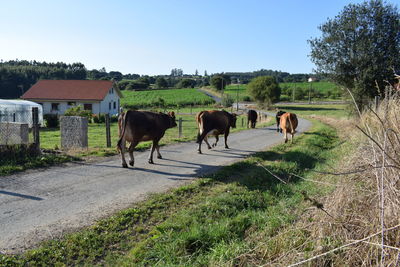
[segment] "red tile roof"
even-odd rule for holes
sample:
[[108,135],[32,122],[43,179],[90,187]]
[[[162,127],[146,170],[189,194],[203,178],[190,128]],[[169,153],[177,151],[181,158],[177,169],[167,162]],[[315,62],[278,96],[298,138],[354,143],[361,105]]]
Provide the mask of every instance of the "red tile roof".
[[[21,96],[22,99],[61,100],[103,100],[109,91],[113,86],[113,81],[93,80],[40,80],[35,84],[26,92]],[[119,89],[114,91],[119,95],[120,95]]]

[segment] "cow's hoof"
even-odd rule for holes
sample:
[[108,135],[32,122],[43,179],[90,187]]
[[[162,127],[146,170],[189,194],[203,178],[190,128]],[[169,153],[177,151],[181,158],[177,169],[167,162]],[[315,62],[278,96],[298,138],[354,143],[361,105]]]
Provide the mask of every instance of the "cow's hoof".
[[128,165],[125,163],[123,163],[122,166],[124,168],[128,168]]
[[213,148],[216,147],[216,144],[213,144],[212,146]]
[[208,149],[212,149],[211,145],[210,147],[209,145]]
[[154,164],[153,160],[151,159],[149,159],[148,163],[150,164]]
[[162,159],[162,156],[160,155],[157,156],[158,159]]
[[198,154],[202,154],[202,150],[201,152],[199,149]]
[[132,166],[134,166],[134,161],[132,159],[130,162],[129,160],[129,165]]
[[227,146],[224,147],[227,149],[229,149],[229,147]]

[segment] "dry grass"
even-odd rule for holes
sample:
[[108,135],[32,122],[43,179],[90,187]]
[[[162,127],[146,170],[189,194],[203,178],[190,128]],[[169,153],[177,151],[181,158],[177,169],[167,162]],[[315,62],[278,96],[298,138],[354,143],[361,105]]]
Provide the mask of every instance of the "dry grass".
[[[358,121],[353,121],[353,126],[350,126],[349,121],[340,121],[329,119],[318,118],[326,123],[334,125],[339,129],[338,133],[344,138],[355,143],[351,146],[358,149],[354,152],[345,155],[342,168],[336,173],[353,173],[341,177],[337,182],[337,186],[333,193],[321,201],[328,214],[315,209],[310,210],[303,216],[304,220],[298,223],[298,228],[309,233],[308,240],[301,244],[301,247],[292,250],[285,263],[292,264],[364,238],[373,236],[365,240],[315,259],[307,263],[313,266],[398,266],[400,262],[400,227],[394,227],[400,225],[400,118],[400,99],[397,94],[391,94],[391,96],[384,99],[376,111],[371,109],[365,112]],[[310,251],[304,248],[312,243]],[[309,218],[314,222],[310,224]]]

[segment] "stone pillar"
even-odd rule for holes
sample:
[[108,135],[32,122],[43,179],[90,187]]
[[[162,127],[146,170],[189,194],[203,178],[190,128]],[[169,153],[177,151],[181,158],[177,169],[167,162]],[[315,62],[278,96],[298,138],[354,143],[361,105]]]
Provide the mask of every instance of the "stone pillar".
[[11,122],[4,122],[0,123],[0,144],[3,145],[27,144],[28,144],[29,140],[29,129],[28,124],[19,123]]
[[74,116],[62,116],[60,119],[61,141],[61,145],[62,149],[81,148],[88,148],[88,119],[84,117]]

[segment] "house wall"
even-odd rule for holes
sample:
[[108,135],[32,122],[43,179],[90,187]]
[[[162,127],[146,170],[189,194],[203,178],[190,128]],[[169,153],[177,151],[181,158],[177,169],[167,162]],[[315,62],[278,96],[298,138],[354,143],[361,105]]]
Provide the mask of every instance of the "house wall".
[[[120,99],[116,91],[112,88],[113,89],[110,89],[104,100],[100,102],[100,112],[97,113],[108,113],[111,115],[117,115],[119,112],[120,103]],[[111,109],[109,109],[110,105],[111,103]],[[114,106],[114,102],[115,104],[115,109]]]
[[[68,105],[68,102],[75,102],[75,105],[81,105],[82,107],[86,104],[92,104],[92,114],[105,114],[107,113],[111,115],[118,115],[120,106],[120,99],[116,91],[112,87],[103,100],[98,102],[92,101],[75,101],[71,100],[69,101],[61,100],[63,101],[57,100],[31,100],[31,101],[42,104],[43,108],[43,114],[54,114],[63,115],[66,110],[74,106],[74,105]],[[58,103],[58,111],[52,110],[52,103]],[[113,107],[115,102],[115,108]]]
[[[68,102],[74,102],[74,101],[58,101],[56,100],[52,101],[47,100],[45,101],[37,101],[37,103],[41,103],[43,107],[43,114],[54,114],[63,115],[67,109],[68,109],[74,106],[79,105],[84,106],[84,104],[92,104],[92,113],[96,114],[99,113],[100,107],[100,103],[98,102],[91,102],[89,101],[85,102],[75,101],[75,104],[76,105],[68,105]],[[52,110],[52,105],[53,103],[57,103],[59,104],[58,109],[58,111]]]

